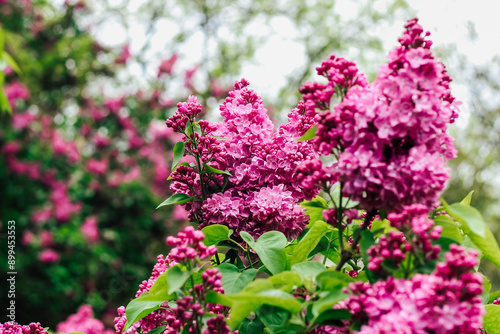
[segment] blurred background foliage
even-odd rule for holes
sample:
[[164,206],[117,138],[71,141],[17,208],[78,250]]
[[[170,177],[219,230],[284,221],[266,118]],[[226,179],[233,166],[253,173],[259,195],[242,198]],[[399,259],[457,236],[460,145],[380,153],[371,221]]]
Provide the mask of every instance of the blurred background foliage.
[[[0,21],[6,37],[6,48],[22,70],[22,75],[7,71],[4,87],[13,105],[13,115],[2,115],[0,137],[0,187],[3,191],[0,207],[2,226],[0,240],[5,244],[5,221],[15,219],[18,241],[16,269],[19,273],[16,298],[18,322],[39,321],[52,328],[86,302],[92,305],[98,317],[110,328],[116,307],[125,304],[143,279],[148,276],[157,254],[165,253],[164,238],[184,224],[185,213],[154,209],[169,192],[166,178],[170,172],[171,150],[177,139],[162,123],[175,110],[175,104],[193,94],[199,96],[211,119],[216,119],[218,105],[234,82],[242,76],[265,76],[281,71],[285,74],[282,80],[270,80],[271,88],[260,91],[274,119],[281,120],[299,101],[298,89],[306,81],[315,77],[314,68],[332,53],[355,61],[372,82],[388,51],[382,38],[387,27],[396,23],[399,27],[416,13],[405,0],[379,2],[367,0],[350,1],[348,14],[342,8],[348,5],[341,1],[191,0],[163,1],[90,0],[84,1],[0,0]],[[500,61],[497,57],[485,66],[475,66],[452,45],[436,45],[435,51],[442,59],[456,83],[465,87],[468,92],[464,116],[468,121],[453,129],[460,157],[451,163],[452,177],[444,197],[450,202],[460,201],[471,190],[475,190],[472,204],[481,211],[498,235],[500,181],[494,172],[498,170],[499,122],[496,117],[500,111],[499,89]],[[278,43],[283,36],[293,51],[275,64],[275,68],[260,68],[259,60],[266,56],[270,45]],[[499,273],[485,265],[489,277],[494,277],[493,290],[500,289]],[[287,67],[289,58],[299,59],[293,68]],[[4,266],[6,252],[1,251],[0,260]],[[7,297],[2,294],[0,301],[3,306]]]

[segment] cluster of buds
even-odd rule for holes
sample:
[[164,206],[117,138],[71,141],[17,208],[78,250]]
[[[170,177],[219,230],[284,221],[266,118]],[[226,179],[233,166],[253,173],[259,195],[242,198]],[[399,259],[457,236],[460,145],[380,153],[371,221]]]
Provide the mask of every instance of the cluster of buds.
[[405,253],[412,249],[412,245],[407,242],[403,232],[396,232],[392,231],[387,235],[382,235],[377,245],[371,246],[368,250],[369,259],[368,268],[371,271],[379,273],[384,272],[383,263],[385,259],[390,259],[397,268],[406,257]]
[[197,103],[197,98],[193,96],[189,96],[187,104],[186,102],[178,103],[177,106],[178,109],[175,114],[166,121],[166,125],[171,128],[176,132],[181,133],[185,133],[188,122],[193,122],[202,109],[201,105]]
[[170,259],[179,263],[185,263],[193,260],[196,258],[200,259],[215,255],[218,249],[214,245],[207,247],[202,241],[205,237],[201,231],[197,231],[191,226],[187,226],[184,231],[178,233],[177,237],[171,236],[167,237],[167,244],[170,246],[176,246],[170,251],[169,255]]

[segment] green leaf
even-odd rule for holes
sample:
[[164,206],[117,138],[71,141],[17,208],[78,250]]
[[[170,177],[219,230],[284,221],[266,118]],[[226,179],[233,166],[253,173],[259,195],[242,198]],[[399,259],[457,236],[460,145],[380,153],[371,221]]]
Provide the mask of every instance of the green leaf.
[[389,233],[390,231],[397,230],[390,225],[390,221],[386,219],[379,220],[381,219],[377,218],[373,221],[372,225],[371,230],[375,236],[379,236],[383,234]]
[[295,247],[293,253],[291,263],[292,266],[297,263],[299,263],[307,260],[308,256],[316,247],[320,241],[323,236],[329,231],[333,230],[333,227],[325,222],[318,219],[311,227],[307,233],[302,239]]
[[193,127],[191,123],[192,122],[187,122],[186,125],[186,133],[187,137],[191,140],[192,139],[193,131]]
[[234,330],[238,328],[241,323],[251,312],[255,311],[264,304],[267,305],[279,307],[293,314],[299,313],[302,309],[301,303],[291,295],[279,290],[269,290],[258,293],[250,293],[242,291],[242,292],[236,295],[227,295],[219,294],[213,291],[208,292],[206,296],[206,302],[220,304],[226,306],[231,307],[229,318],[227,322],[231,329]]
[[493,301],[498,300],[496,299],[500,298],[500,290],[493,292],[490,293],[488,303],[493,303]]
[[460,204],[448,205],[445,200],[441,199],[444,207],[450,216],[451,216],[460,223],[464,232],[483,254],[483,257],[489,260],[499,267],[500,267],[500,252],[497,241],[490,230],[485,223],[480,213],[474,208]]
[[12,113],[12,109],[9,102],[7,97],[3,88],[3,71],[0,75],[0,76],[2,80],[0,80],[0,111],[3,113]]
[[460,244],[462,241],[463,237],[461,232],[458,226],[450,217],[443,215],[439,215],[434,217],[434,221],[435,225],[443,226],[442,227],[443,229],[440,236],[448,238],[454,240]]
[[134,323],[143,318],[152,312],[160,308],[161,304],[168,300],[176,299],[176,296],[168,294],[166,290],[156,294],[151,294],[150,292],[146,292],[142,294],[137,298],[132,300],[126,307],[126,316],[128,320],[124,331],[127,331]]
[[444,206],[448,214],[461,224],[463,231],[468,234],[470,232],[471,232],[483,238],[487,237],[486,236],[486,225],[481,215],[478,210],[472,207],[457,203],[450,205],[443,201]]
[[331,325],[336,326],[334,325],[339,325],[343,324],[338,320],[351,320],[352,318],[352,314],[346,309],[329,309],[321,314],[315,321],[319,326]]
[[318,126],[314,125],[306,131],[300,138],[296,139],[296,141],[304,141],[312,139],[315,137],[316,137],[317,127]]
[[257,269],[252,268],[245,270],[241,272],[235,265],[228,263],[223,263],[217,267],[218,271],[221,273],[222,277],[221,281],[224,289],[225,293],[230,295],[239,293],[248,283],[252,282],[255,277],[257,273]]
[[218,243],[222,241],[229,240],[229,229],[228,227],[224,225],[215,224],[213,225],[209,225],[203,228],[201,231],[205,236],[205,238],[203,242],[206,246],[217,245],[218,245]]
[[299,263],[298,263],[292,266],[291,269],[292,272],[296,272],[301,275],[304,279],[309,280],[313,279],[315,277],[320,273],[326,270],[325,266],[319,262],[315,261],[307,261]]
[[344,293],[341,288],[337,290],[333,291],[326,294],[319,299],[313,303],[312,310],[314,317],[317,317],[324,312],[332,309],[333,305],[334,305],[348,297],[348,294]]
[[315,222],[319,220],[323,220],[323,211],[328,208],[328,205],[325,199],[324,200],[321,196],[317,196],[311,201],[305,201],[300,204],[302,208],[306,209],[305,214],[310,217],[309,221],[311,222]]
[[183,286],[190,276],[190,273],[187,271],[183,271],[178,264],[174,266],[169,268],[166,272],[166,280],[168,288],[167,290],[169,294],[171,294],[178,290]]
[[5,34],[2,28],[0,26],[0,53],[1,55],[4,51],[5,39]]
[[172,165],[172,169],[173,171],[179,162],[184,156],[185,150],[185,142],[181,141],[178,141],[175,145],[173,149],[174,156],[173,159]]
[[182,287],[190,276],[190,273],[182,270],[179,264],[177,264],[166,271],[159,276],[148,292],[142,294],[127,305],[126,314],[128,320],[125,332],[132,324],[158,309],[163,302],[169,300],[173,300],[177,298],[175,292]]
[[190,201],[196,198],[194,197],[196,196],[190,197],[189,195],[182,193],[177,193],[175,194],[174,194],[159,205],[156,209],[160,208],[161,207],[171,205],[182,204]]
[[301,275],[295,272],[285,271],[267,278],[273,285],[275,289],[279,289],[286,292],[291,290],[295,287],[301,285],[302,281]]
[[189,291],[193,286],[194,283],[194,285],[201,284],[203,283],[202,274],[202,273],[198,271],[194,271],[191,276],[192,278],[193,279],[189,279],[185,282],[184,289],[185,291]]
[[494,263],[498,267],[500,267],[500,252],[498,244],[490,229],[486,226],[486,238],[483,238],[473,233],[468,234],[468,236],[471,240],[483,253],[483,257]]
[[485,306],[486,312],[486,313],[483,319],[483,327],[487,332],[489,334],[500,334],[500,305],[496,305],[490,304]]
[[473,193],[474,193],[474,190],[472,190],[460,203],[460,204],[468,206],[470,206]]
[[206,173],[224,174],[225,175],[231,176],[231,174],[227,171],[222,171],[217,169],[210,166],[205,163],[203,163],[203,166]]
[[245,318],[241,324],[238,328],[238,334],[252,334],[263,333],[264,331],[264,327],[265,327],[261,320],[258,318],[251,319]]
[[359,243],[361,252],[362,252],[364,264],[367,265],[368,261],[368,257],[367,252],[370,247],[375,244],[375,241],[372,232],[369,230],[363,230],[361,233],[361,238]]
[[279,332],[279,331],[288,320],[290,316],[289,312],[280,308],[273,306],[266,305],[262,305],[256,312],[257,315],[261,320],[266,327],[273,333]]
[[165,331],[166,327],[166,325],[162,326],[156,328],[151,331],[148,332],[148,334],[161,334]]
[[[340,204],[339,200],[340,196],[340,186],[339,186],[335,188],[331,195],[334,202],[335,207],[339,208]],[[350,201],[348,198],[344,197],[342,199],[342,207],[345,209],[353,208],[359,204],[358,202]]]
[[8,53],[4,51],[3,54],[3,58],[6,62],[16,73],[21,74],[22,72],[21,70],[15,61]]
[[277,274],[285,270],[287,266],[286,258],[286,254],[284,249],[287,243],[287,240],[283,233],[276,231],[270,231],[261,235],[255,243],[254,239],[248,232],[243,231],[239,234],[245,242],[257,253],[261,261],[272,274]]
[[268,279],[256,279],[248,284],[242,291],[242,292],[249,293],[256,293],[267,290],[271,290],[274,288],[274,284]]
[[343,287],[348,286],[348,284],[355,281],[355,280],[348,275],[342,272],[338,271],[330,270],[326,270],[317,275],[316,280],[319,289],[321,290],[332,291],[340,289]]
[[483,277],[483,292],[482,297],[485,304],[487,304],[489,299],[489,293],[491,289],[491,283],[488,278],[484,275],[482,275]]

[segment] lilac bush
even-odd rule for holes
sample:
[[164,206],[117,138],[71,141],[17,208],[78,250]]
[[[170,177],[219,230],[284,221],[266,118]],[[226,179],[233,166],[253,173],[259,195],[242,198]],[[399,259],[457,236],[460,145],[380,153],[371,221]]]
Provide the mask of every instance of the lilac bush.
[[389,53],[388,65],[383,65],[376,80],[370,85],[353,62],[332,55],[317,68],[317,73],[327,79],[328,83],[306,83],[302,88],[303,99],[289,115],[289,123],[275,130],[261,99],[244,79],[237,81],[220,108],[223,119],[219,124],[197,119],[204,109],[193,96],[178,105],[176,113],[166,121],[166,126],[183,136],[175,145],[171,177],[173,194],[157,207],[181,205],[189,212],[189,219],[197,228],[189,226],[165,242],[172,248],[167,256],[159,255],[149,279],[142,282],[134,299],[117,310],[115,329],[117,334],[166,333],[314,333],[318,334],[377,333],[499,333],[500,291],[491,291],[491,283],[478,270],[479,261],[487,259],[500,268],[500,248],[479,212],[470,206],[472,193],[459,203],[449,204],[439,197],[449,174],[444,162],[457,154],[446,127],[458,117],[458,102],[452,97],[445,68],[430,52],[432,43],[416,18],[408,21],[398,47]]
[[[500,249],[479,212],[470,206],[471,193],[461,203],[449,204],[438,198],[448,177],[445,161],[457,156],[452,139],[447,133],[447,126],[458,117],[458,109],[449,87],[450,79],[441,63],[433,57],[430,50],[432,43],[416,19],[408,20],[399,46],[389,53],[389,63],[382,66],[376,81],[369,84],[353,62],[332,55],[317,68],[318,74],[327,78],[328,83],[307,83],[300,89],[304,100],[289,114],[289,122],[276,132],[258,95],[248,88],[247,80],[238,81],[220,108],[223,122],[213,124],[196,118],[202,109],[194,97],[178,105],[177,113],[165,123],[185,137],[176,145],[171,188],[175,193],[158,207],[182,204],[200,231],[190,228],[166,242],[174,247],[166,258],[160,256],[150,279],[141,285],[142,293],[127,306],[119,309],[115,327],[118,333],[231,333],[485,333],[497,333],[496,319],[500,316],[498,302],[499,292],[490,292],[491,284],[476,268],[483,257],[500,267]],[[203,312],[197,305],[207,305]]]

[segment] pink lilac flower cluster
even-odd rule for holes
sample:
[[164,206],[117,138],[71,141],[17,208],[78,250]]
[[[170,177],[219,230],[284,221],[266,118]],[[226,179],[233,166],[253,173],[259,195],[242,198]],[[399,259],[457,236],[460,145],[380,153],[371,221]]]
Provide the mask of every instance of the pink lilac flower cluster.
[[113,330],[109,329],[106,330],[104,324],[99,320],[94,318],[92,309],[90,305],[82,305],[78,310],[76,314],[70,315],[66,321],[62,322],[57,325],[57,333],[65,334],[76,332],[82,332],[88,334],[112,334],[115,332]]
[[[311,140],[320,154],[336,153],[338,159],[333,166],[333,179],[344,183],[344,191],[365,210],[384,208],[390,211],[398,211],[402,206],[414,203],[421,203],[432,209],[438,204],[438,195],[443,189],[449,175],[442,158],[450,159],[456,156],[452,138],[446,133],[447,125],[453,122],[457,116],[458,104],[450,94],[449,84],[450,80],[443,65],[434,58],[430,51],[431,41],[422,36],[423,31],[416,18],[408,21],[400,46],[389,53],[389,63],[382,67],[375,82],[367,86],[364,81],[349,85],[346,95],[340,104],[333,108],[326,105],[322,109],[333,109],[317,113],[318,125],[317,137]],[[316,102],[316,106],[325,104],[325,98],[314,94],[306,93],[304,99]],[[333,85],[339,80],[336,76],[330,79]]]
[[[168,325],[164,333],[167,334],[181,333],[184,327],[188,325],[190,333],[191,332],[200,325],[199,320],[206,312],[215,313],[220,313],[223,306],[207,304],[205,311],[199,301],[203,301],[207,292],[212,290],[220,293],[224,293],[221,280],[221,275],[216,268],[208,268],[202,275],[203,283],[195,285],[194,288],[196,299],[190,295],[183,296],[182,300],[176,300],[177,306],[170,308],[165,320]],[[210,327],[214,328],[218,327],[227,328],[224,318],[223,316],[214,321]],[[211,333],[205,330],[203,333]],[[192,289],[188,292],[193,293]]]
[[166,125],[172,129],[177,132],[184,133],[186,129],[188,122],[194,122],[196,118],[202,109],[201,105],[197,103],[197,98],[193,96],[190,96],[187,103],[185,102],[181,102],[177,104],[177,110],[175,114],[166,121]]
[[327,84],[314,83],[308,82],[303,85],[300,90],[303,96],[305,107],[309,116],[316,115],[316,109],[323,110],[329,110],[332,98],[336,89],[343,90],[343,94],[352,87],[357,85],[362,86],[366,86],[367,82],[364,74],[359,73],[356,64],[341,57],[336,57],[332,54],[329,59],[325,60],[320,66],[316,68],[318,74],[324,77],[328,80]]
[[434,226],[434,222],[429,217],[427,207],[421,204],[413,204],[408,206],[404,206],[400,213],[389,213],[388,218],[392,226],[404,231],[407,230],[411,230],[414,236],[411,242],[429,256],[429,259],[436,259],[440,251],[440,247],[437,245],[432,246],[431,240],[438,240],[442,231],[442,226],[438,225]]
[[401,263],[406,257],[406,253],[412,249],[412,245],[407,242],[403,232],[396,232],[392,231],[387,235],[382,235],[377,245],[372,246],[368,249],[369,261],[367,267],[370,271],[380,273],[384,271],[383,262],[388,259],[393,263],[395,267],[399,267]]
[[178,263],[183,263],[191,261],[197,258],[204,258],[215,255],[218,249],[214,245],[207,247],[202,241],[205,237],[201,231],[197,231],[191,226],[187,226],[183,232],[179,232],[177,237],[173,237],[171,236],[167,237],[167,244],[174,247],[169,254],[170,259]]
[[[408,206],[404,206],[400,213],[389,213],[388,218],[392,226],[404,232],[391,232],[387,235],[381,236],[380,241],[368,250],[369,260],[368,269],[379,273],[383,272],[383,268],[382,264],[385,259],[391,259],[397,268],[406,257],[405,253],[410,252],[426,260],[434,260],[438,258],[441,248],[439,245],[432,245],[432,240],[438,240],[442,231],[442,226],[438,225],[434,226],[434,222],[428,216],[428,209],[425,205],[419,204],[413,204]],[[411,238],[409,243],[405,236],[405,233]]]
[[7,322],[3,324],[0,323],[0,333],[5,334],[48,334],[48,331],[43,328],[40,324],[41,323],[31,323],[28,325],[19,325],[18,323],[14,322]]
[[296,174],[296,179],[299,183],[303,189],[305,193],[313,193],[319,189],[323,189],[327,190],[331,188],[337,180],[335,176],[336,174],[335,170],[329,166],[324,166],[321,160],[307,160],[302,163],[297,167]]
[[[380,281],[373,284],[360,282],[350,283],[349,288],[351,296],[336,306],[336,308],[347,308],[353,314],[352,319],[362,324],[359,334],[393,333],[406,333],[425,334],[430,332],[446,334],[457,333],[470,334],[477,333],[482,324],[482,317],[486,311],[482,303],[483,281],[482,276],[474,272],[474,267],[477,263],[477,253],[471,249],[467,255],[463,246],[452,244],[445,256],[447,262],[438,264],[434,273],[427,275],[418,274],[407,280],[390,277],[385,281]],[[331,331],[331,333],[346,333],[341,331]]]
[[226,323],[225,318],[223,315],[220,314],[215,317],[211,318],[207,321],[207,329],[203,330],[203,334],[230,334],[231,332],[229,328]]
[[[213,290],[220,293],[224,293],[221,280],[221,275],[216,268],[210,268],[201,273],[202,283],[194,285],[194,290],[191,288],[188,295],[183,296],[182,300],[176,300],[176,306],[169,306],[169,302],[165,302],[159,310],[150,314],[137,322],[126,332],[124,330],[127,320],[125,312],[125,307],[121,306],[117,311],[118,315],[114,320],[116,333],[125,333],[130,334],[141,333],[147,333],[167,323],[167,327],[164,333],[180,333],[185,325],[197,325],[192,322],[200,316],[203,315],[205,311],[213,313],[220,313],[224,309],[219,305],[202,305],[206,293]],[[167,244],[174,247],[166,258],[162,255],[157,256],[157,262],[154,267],[151,276],[148,280],[141,283],[135,297],[137,298],[142,294],[149,291],[159,276],[172,266],[179,263],[195,262],[215,254],[216,250],[215,246],[208,247],[203,244],[204,234],[190,226],[188,226],[175,237],[167,237]],[[218,323],[214,323],[214,326],[218,325]]]
[[[289,123],[280,127],[277,134],[261,99],[254,91],[247,88],[248,82],[244,79],[235,83],[234,87],[225,101],[220,107],[223,122],[212,125],[204,120],[199,122],[203,135],[194,137],[199,146],[196,152],[190,142],[186,146],[192,154],[198,156],[210,166],[220,170],[226,170],[231,174],[224,188],[224,178],[219,173],[203,179],[205,198],[200,195],[201,184],[198,173],[192,166],[179,166],[172,174],[173,183],[171,189],[175,192],[183,192],[203,199],[203,201],[185,204],[186,209],[191,211],[190,219],[200,223],[200,228],[212,224],[224,224],[234,230],[236,235],[245,230],[255,236],[271,230],[278,230],[290,237],[296,237],[306,225],[307,219],[302,208],[297,204],[302,200],[311,198],[318,193],[317,189],[303,189],[296,180],[296,168],[303,160],[314,158],[315,154],[309,143],[294,141],[312,126],[313,118],[304,116],[305,109],[302,103],[289,114]],[[181,104],[177,113],[167,121],[167,125],[181,132],[187,121],[191,121],[195,111],[199,112],[194,99],[190,99],[187,104]],[[222,137],[226,140],[216,140],[211,135]]]

